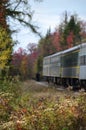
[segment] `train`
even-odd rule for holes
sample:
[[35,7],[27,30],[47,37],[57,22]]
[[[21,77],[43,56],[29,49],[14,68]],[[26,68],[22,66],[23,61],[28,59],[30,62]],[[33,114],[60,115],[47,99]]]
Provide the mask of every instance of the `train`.
[[53,82],[53,83],[58,85],[59,84],[64,86],[65,87],[72,86],[73,89],[79,88],[78,89],[84,88],[86,91],[86,43],[82,43],[80,44],[70,48],[56,53],[48,56],[45,56],[43,59],[43,75],[44,79],[48,81],[49,82]]

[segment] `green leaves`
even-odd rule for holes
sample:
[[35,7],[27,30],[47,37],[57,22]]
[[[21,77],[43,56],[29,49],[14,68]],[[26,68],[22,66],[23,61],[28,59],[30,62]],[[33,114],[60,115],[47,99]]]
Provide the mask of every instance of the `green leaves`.
[[64,27],[63,35],[64,41],[62,42],[66,43],[64,44],[68,46],[68,48],[71,47],[71,43],[73,47],[74,46],[77,44],[78,41],[80,44],[80,34],[81,30],[79,21],[77,20],[75,19],[77,19],[76,16],[72,15],[70,18],[70,19]]

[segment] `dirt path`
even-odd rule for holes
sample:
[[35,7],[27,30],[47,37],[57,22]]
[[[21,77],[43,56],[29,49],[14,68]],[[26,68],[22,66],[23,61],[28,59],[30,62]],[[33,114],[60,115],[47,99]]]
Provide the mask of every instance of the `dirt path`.
[[45,82],[38,82],[34,80],[28,80],[22,83],[22,88],[21,86],[22,90],[22,94],[26,95],[24,94],[30,94],[36,96],[36,97],[41,96],[43,97],[44,95],[44,97],[49,96],[53,98],[54,97],[60,96],[61,97],[70,96],[74,96],[75,97],[79,95],[79,92],[74,92],[70,90],[66,89],[62,88],[64,87],[57,86],[57,87],[50,85]]

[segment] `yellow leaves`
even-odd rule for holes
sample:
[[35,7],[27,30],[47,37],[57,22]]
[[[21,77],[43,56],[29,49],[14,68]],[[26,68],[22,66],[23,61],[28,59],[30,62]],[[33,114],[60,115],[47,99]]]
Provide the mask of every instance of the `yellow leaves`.
[[19,68],[21,73],[24,79],[28,74],[28,57],[26,56],[24,56],[22,61],[21,62],[20,68]]
[[0,67],[1,69],[5,68],[6,64],[7,64],[8,60],[10,57],[11,51],[9,47],[8,49],[1,52],[0,53]]
[[4,69],[6,66],[10,58],[12,51],[12,40],[10,36],[5,29],[1,28],[0,29],[0,69]]

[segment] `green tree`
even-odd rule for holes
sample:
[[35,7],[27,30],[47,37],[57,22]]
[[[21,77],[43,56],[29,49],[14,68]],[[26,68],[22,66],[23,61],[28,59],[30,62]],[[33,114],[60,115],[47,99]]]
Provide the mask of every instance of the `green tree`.
[[81,30],[80,23],[76,18],[74,15],[72,16],[71,16],[70,20],[65,28],[64,32],[66,36],[66,33],[68,36],[71,31],[74,35],[73,44],[74,46],[78,41],[79,43],[80,38],[80,34]]
[[80,22],[76,15],[72,15],[69,20],[70,21],[66,20],[66,22],[64,22],[65,20],[62,22],[64,23],[59,26],[59,31],[61,36],[60,43],[63,49],[65,49],[69,47],[70,45],[68,44],[72,44],[72,46],[76,46],[75,45],[80,43],[80,39],[81,37],[80,33],[81,31],[81,27]]
[[37,60],[37,72],[41,74],[42,76],[43,64],[43,57],[41,56],[39,56]]

